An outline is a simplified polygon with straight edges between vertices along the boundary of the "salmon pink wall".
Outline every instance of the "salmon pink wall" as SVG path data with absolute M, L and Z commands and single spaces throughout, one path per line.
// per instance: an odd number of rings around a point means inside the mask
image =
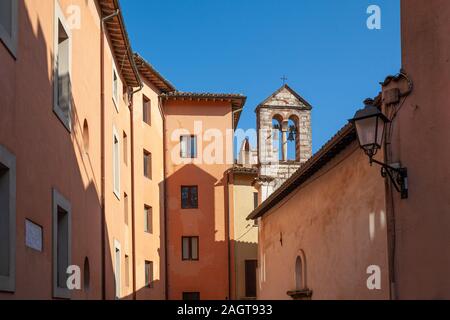
M 450 205 L 449 172 L 450 146 L 448 136 L 450 124 L 450 99 L 448 93 L 450 77 L 450 34 L 449 30 L 450 12 L 450 2 L 445 0 L 422 1 L 418 0 L 403 0 L 401 4 L 402 18 L 402 67 L 414 84 L 413 92 L 407 97 L 393 122 L 393 131 L 390 161 L 397 162 L 408 168 L 409 182 L 409 198 L 403 201 L 394 193 L 394 211 L 397 227 L 395 248 L 396 278 L 396 297 L 400 299 L 450 299 L 450 277 L 448 276 L 450 268 Z
M 226 130 L 232 128 L 232 108 L 230 103 L 222 102 L 182 101 L 165 101 L 164 110 L 166 117 L 166 167 L 168 243 L 168 281 L 169 299 L 181 300 L 183 292 L 200 292 L 202 300 L 215 299 L 226 299 L 229 295 L 228 264 L 228 246 L 227 241 L 224 173 L 230 168 L 230 164 L 217 164 L 195 163 L 176 164 L 179 159 L 179 135 L 172 135 L 175 129 L 185 129 L 194 134 L 194 121 L 201 121 L 203 128 L 201 135 L 208 129 L 217 129 L 225 136 Z M 182 261 L 181 246 L 181 236 L 200 236 L 199 261 Z M 191 210 L 181 210 L 181 189 L 183 185 L 198 185 L 199 191 L 199 209 Z M 223 143 L 223 153 L 230 152 L 231 146 Z M 203 149 L 207 146 L 212 142 L 204 142 Z M 199 143 L 198 152 L 203 153 Z
M 355 141 L 322 169 L 268 212 L 260 221 L 259 242 L 259 299 L 273 299 L 278 300 L 291 299 L 286 292 L 296 290 L 296 258 L 305 255 L 304 265 L 306 286 L 313 291 L 312 299 L 389 299 L 389 276 L 387 256 L 387 238 L 384 184 L 379 168 L 369 166 L 368 160 Z M 373 265 L 379 266 L 381 270 L 381 290 L 369 290 L 367 286 L 367 268 Z
M 41 1 L 27 0 L 19 2 L 19 32 L 17 54 L 15 58 L 10 55 L 4 45 L 0 42 L 0 63 L 2 70 L 0 80 L 0 144 L 16 156 L 17 165 L 16 256 L 16 289 L 14 293 L 0 293 L 0 299 L 52 299 L 52 188 L 56 189 L 70 202 L 72 209 L 72 264 L 80 266 L 82 273 L 85 257 L 90 261 L 90 287 L 72 293 L 72 299 L 101 299 L 101 255 L 100 246 L 92 244 L 100 244 L 100 219 L 101 215 L 100 196 L 100 129 L 99 125 L 100 85 L 100 55 L 93 55 L 86 59 L 85 51 L 99 52 L 100 36 L 98 15 L 93 14 L 97 9 L 85 1 L 58 1 L 64 13 L 69 4 L 79 5 L 83 21 L 82 28 L 72 30 L 72 72 L 71 77 L 73 98 L 72 129 L 70 134 L 53 112 L 53 46 L 55 1 Z M 25 218 L 43 227 L 43 252 L 38 252 L 25 246 Z M 84 120 L 89 124 L 89 152 L 84 151 L 82 133 Z

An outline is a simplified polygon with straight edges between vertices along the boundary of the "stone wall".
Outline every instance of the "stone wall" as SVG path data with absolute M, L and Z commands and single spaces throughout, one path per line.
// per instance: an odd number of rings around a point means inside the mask
M 260 180 L 263 202 L 274 191 L 286 181 L 300 166 L 311 158 L 312 150 L 311 106 L 288 87 L 284 86 L 263 103 L 257 108 L 258 142 L 258 161 L 260 165 Z M 286 161 L 287 150 L 281 151 L 285 158 L 280 160 L 280 151 L 273 141 L 276 139 L 277 133 L 272 124 L 274 118 L 280 123 L 280 131 L 278 137 L 285 140 L 289 132 L 289 120 L 294 120 L 297 129 L 296 140 L 296 159 L 293 161 Z

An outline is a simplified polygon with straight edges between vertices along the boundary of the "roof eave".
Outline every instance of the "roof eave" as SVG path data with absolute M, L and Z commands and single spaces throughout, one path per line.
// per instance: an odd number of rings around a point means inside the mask
M 141 81 L 136 67 L 134 62 L 132 49 L 126 29 L 123 17 L 121 12 L 121 8 L 118 0 L 98 0 L 102 17 L 110 15 L 116 11 L 119 11 L 118 15 L 114 17 L 110 20 L 105 22 L 105 27 L 107 31 L 110 41 L 114 32 L 114 27 L 118 28 L 120 33 L 119 41 L 111 41 L 113 54 L 116 61 L 121 61 L 123 58 L 123 51 L 127 55 L 128 61 L 123 60 L 124 62 L 119 68 L 119 72 L 129 87 L 137 87 L 141 86 Z
M 174 85 L 164 77 L 147 61 L 141 56 L 137 53 L 134 53 L 134 57 L 135 63 L 140 65 L 138 65 L 138 69 L 143 77 L 148 81 L 156 86 L 161 92 L 166 93 L 176 91 L 176 89 Z M 143 68 L 153 75 L 153 76 L 157 78 L 160 83 L 158 83 L 148 77 L 142 73 L 140 68 L 139 70 L 139 66 Z

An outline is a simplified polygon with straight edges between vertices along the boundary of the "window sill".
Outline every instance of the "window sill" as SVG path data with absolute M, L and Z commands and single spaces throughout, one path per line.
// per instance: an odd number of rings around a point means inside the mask
M 118 191 L 114 190 L 113 192 L 118 201 L 121 201 L 120 191 Z
M 112 100 L 114 104 L 114 106 L 118 114 L 120 112 L 119 109 L 119 104 L 118 102 L 114 97 L 113 95 Z
M 12 39 L 10 39 L 7 37 L 3 38 L 0 33 L 0 43 L 3 44 L 6 49 L 6 51 L 10 54 L 13 59 L 17 61 L 17 41 Z
M 309 289 L 306 289 L 302 290 L 288 291 L 287 294 L 288 295 L 294 300 L 311 300 L 311 299 L 313 292 L 313 291 Z
M 242 297 L 241 300 L 246 301 L 253 301 L 257 300 L 257 297 Z
M 53 294 L 53 298 L 58 299 L 65 300 L 69 300 L 71 299 L 71 295 L 69 290 L 65 288 L 57 287 L 55 287 L 54 290 Z
M 191 259 L 183 259 L 182 262 L 199 262 L 199 259 L 195 260 Z
M 63 115 L 59 105 L 54 105 L 53 111 L 57 118 L 68 132 L 70 134 L 72 133 L 71 118 L 72 117 L 67 118 Z M 70 111 L 71 113 L 71 109 L 70 107 Z

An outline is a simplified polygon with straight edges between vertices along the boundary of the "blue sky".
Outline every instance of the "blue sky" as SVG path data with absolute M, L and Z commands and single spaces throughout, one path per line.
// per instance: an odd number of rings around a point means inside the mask
M 122 0 L 121 4 L 133 49 L 141 54 L 181 91 L 242 93 L 249 97 L 239 127 L 246 129 L 256 127 L 254 108 L 282 85 L 281 76 L 286 75 L 290 86 L 313 105 L 313 148 L 315 152 L 339 130 L 362 104 L 364 98 L 376 96 L 380 89 L 379 83 L 388 75 L 397 73 L 400 68 L 400 15 L 399 0 L 348 0 L 342 1 L 324 0 L 179 0 Z M 366 26 L 368 6 L 373 4 L 380 6 L 382 14 L 382 30 L 369 30 Z

